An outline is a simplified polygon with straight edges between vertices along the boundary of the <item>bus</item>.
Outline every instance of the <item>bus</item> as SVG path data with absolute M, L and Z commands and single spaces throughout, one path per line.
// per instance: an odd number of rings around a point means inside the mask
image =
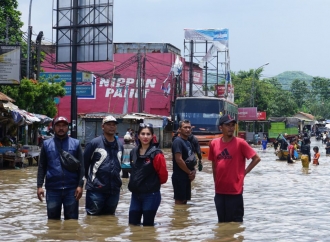
M 212 97 L 180 97 L 175 100 L 173 123 L 173 132 L 177 131 L 179 126 L 179 122 L 183 120 L 189 120 L 193 128 L 192 132 L 198 140 L 201 147 L 202 154 L 204 158 L 208 158 L 209 148 L 209 143 L 212 139 L 217 138 L 222 136 L 221 132 L 218 125 L 219 120 L 222 115 L 227 114 L 231 115 L 238 122 L 238 106 L 235 104 L 227 100 L 222 98 Z M 236 136 L 237 134 L 237 128 L 236 130 Z

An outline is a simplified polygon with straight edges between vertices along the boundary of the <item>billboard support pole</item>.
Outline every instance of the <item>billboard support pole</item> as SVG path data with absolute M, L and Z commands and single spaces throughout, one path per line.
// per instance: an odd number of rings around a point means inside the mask
M 190 43 L 190 57 L 189 74 L 189 97 L 192 97 L 192 93 L 193 77 L 193 58 L 194 54 L 193 47 L 193 40 L 191 40 Z
M 73 138 L 77 138 L 77 127 L 76 129 L 77 123 L 77 97 L 76 93 L 77 75 L 77 37 L 78 33 L 77 29 L 78 19 L 78 0 L 74 0 L 73 3 L 73 28 L 72 49 L 72 73 L 71 94 L 71 137 Z

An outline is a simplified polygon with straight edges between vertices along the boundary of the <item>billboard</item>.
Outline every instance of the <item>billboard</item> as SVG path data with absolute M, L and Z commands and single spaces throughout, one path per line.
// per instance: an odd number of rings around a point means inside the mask
M 207 41 L 212 41 L 215 48 L 220 50 L 224 50 L 228 49 L 229 45 L 228 43 L 229 39 L 229 29 L 225 28 L 223 29 L 185 29 L 184 32 L 184 37 L 186 40 Z
M 217 95 L 218 97 L 225 98 L 226 85 L 224 84 L 220 84 L 222 85 L 216 85 L 216 89 Z M 228 85 L 228 96 L 230 92 L 231 93 L 234 94 L 234 86 L 229 84 Z
M 244 108 L 238 108 L 238 120 L 241 121 L 251 121 L 258 120 L 257 107 L 246 107 Z
M 56 29 L 56 63 L 63 63 L 74 62 L 73 50 L 76 48 L 77 58 L 76 62 L 108 61 L 113 60 L 113 0 L 91 1 L 65 0 L 57 0 L 57 9 L 54 10 L 57 18 L 56 25 L 52 28 Z M 73 16 L 80 16 L 76 21 Z
M 56 82 L 59 82 L 63 80 L 67 82 L 71 82 L 72 78 L 72 73 L 70 72 L 42 72 L 41 74 L 40 72 L 40 77 L 42 77 L 46 79 L 50 78 L 54 78 L 55 83 Z M 76 81 L 77 83 L 82 82 L 93 82 L 93 75 L 92 73 L 84 72 L 77 72 L 76 77 Z
M 95 97 L 95 78 L 93 74 L 92 73 L 84 72 L 77 72 L 77 77 L 76 94 L 78 98 L 89 98 L 94 99 Z M 40 73 L 40 77 L 42 77 L 46 79 L 53 78 L 55 82 L 59 82 L 65 80 L 66 84 L 64 87 L 66 92 L 66 96 L 71 96 L 71 89 L 72 73 L 70 72 L 43 72 L 45 73 Z
M 95 88 L 94 93 L 95 99 L 82 97 L 89 91 L 88 87 L 89 82 L 80 83 L 77 87 L 78 104 L 77 113 L 85 113 L 102 112 L 122 114 L 125 101 L 127 99 L 127 112 L 137 112 L 138 108 L 138 81 L 136 73 L 138 63 L 131 60 L 135 53 L 115 53 L 115 62 L 100 62 L 78 63 L 78 70 L 87 70 L 93 73 L 95 77 L 94 86 Z M 145 101 L 143 111 L 147 113 L 168 116 L 170 115 L 171 101 L 171 95 L 166 95 L 165 91 L 162 89 L 164 81 L 167 79 L 166 86 L 170 84 L 170 94 L 173 90 L 173 86 L 174 81 L 169 73 L 177 55 L 173 53 L 147 53 L 147 56 L 151 61 L 146 62 L 143 95 Z M 66 87 L 67 95 L 62 98 L 58 105 L 58 115 L 63 115 L 70 119 L 70 100 L 71 96 L 67 96 L 70 92 L 70 84 L 68 81 Z M 51 73 L 56 74 L 58 66 L 53 64 L 51 56 L 47 56 L 42 66 L 45 71 Z M 117 68 L 125 64 L 124 68 Z M 180 59 L 184 62 L 183 58 Z
M 266 112 L 259 112 L 258 110 L 257 117 L 258 115 L 258 120 L 266 120 Z
M 16 45 L 0 45 L 0 84 L 20 84 L 20 77 L 21 65 L 20 67 L 21 59 L 20 61 L 21 53 L 21 47 Z

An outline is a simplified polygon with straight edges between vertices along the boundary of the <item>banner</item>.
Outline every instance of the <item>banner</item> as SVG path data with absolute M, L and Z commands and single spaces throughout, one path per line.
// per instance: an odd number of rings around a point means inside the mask
M 258 120 L 257 107 L 248 107 L 246 108 L 238 108 L 238 120 L 241 121 L 254 121 Z
M 21 68 L 20 64 L 21 62 L 20 58 L 21 54 L 21 47 L 19 46 L 7 45 L 1 45 L 0 48 L 0 84 L 20 84 L 20 74 Z
M 228 49 L 229 45 L 228 46 L 229 34 L 229 30 L 227 29 L 185 29 L 184 32 L 184 36 L 186 40 L 198 40 L 213 41 L 214 45 L 220 50 L 224 50 Z
M 216 89 L 217 95 L 218 97 L 225 98 L 226 90 L 226 84 L 222 84 L 220 85 L 216 85 Z M 230 93 L 234 94 L 234 86 L 232 85 L 228 85 L 228 93 L 227 91 L 228 95 Z
M 260 111 L 257 112 L 258 120 L 266 120 L 266 112 L 258 112 Z

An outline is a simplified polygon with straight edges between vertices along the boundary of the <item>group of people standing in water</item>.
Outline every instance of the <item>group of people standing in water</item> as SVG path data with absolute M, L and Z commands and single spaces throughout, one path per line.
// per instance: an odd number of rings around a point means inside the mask
M 123 145 L 116 136 L 118 121 L 112 116 L 107 116 L 102 121 L 103 134 L 95 138 L 88 143 L 83 152 L 79 140 L 68 136 L 68 120 L 64 117 L 59 117 L 54 120 L 53 125 L 55 136 L 44 143 L 42 147 L 38 166 L 37 187 L 37 196 L 41 202 L 46 195 L 47 213 L 48 219 L 61 219 L 62 206 L 64 211 L 64 219 L 78 219 L 79 200 L 82 196 L 82 190 L 85 183 L 86 195 L 85 208 L 87 215 L 92 216 L 115 214 L 116 209 L 119 201 L 122 182 L 120 175 L 122 169 L 121 164 L 124 154 L 130 163 L 128 188 L 131 192 L 128 223 L 134 225 L 153 226 L 156 214 L 161 202 L 160 186 L 168 181 L 168 172 L 165 158 L 163 152 L 153 142 L 153 125 L 148 123 L 140 123 L 137 133 L 139 144 L 130 150 L 129 154 L 124 152 Z M 219 222 L 242 222 L 244 214 L 243 195 L 243 184 L 244 178 L 261 160 L 254 150 L 242 139 L 233 136 L 236 124 L 236 120 L 227 115 L 223 115 L 219 121 L 219 128 L 224 136 L 213 140 L 210 144 L 210 152 L 208 158 L 212 163 L 213 175 L 215 186 L 215 203 Z M 200 171 L 203 169 L 201 152 L 195 137 L 191 135 L 192 127 L 189 120 L 184 120 L 179 123 L 178 135 L 172 142 L 172 154 L 173 168 L 172 181 L 175 204 L 186 204 L 191 198 L 191 182 L 195 179 L 197 166 Z M 64 151 L 81 163 L 78 169 L 72 170 L 63 165 L 63 159 L 69 158 Z M 253 159 L 247 167 L 245 163 L 247 159 Z M 42 190 L 45 181 L 46 193 Z M 198 156 L 198 166 L 195 154 Z

